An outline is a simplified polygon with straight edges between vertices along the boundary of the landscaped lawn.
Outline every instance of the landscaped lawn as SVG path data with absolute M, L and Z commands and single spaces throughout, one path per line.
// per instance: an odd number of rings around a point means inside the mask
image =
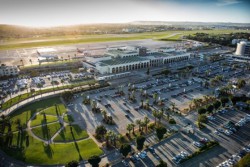
M 72 116 L 67 114 L 63 117 L 63 120 L 68 123 L 74 122 L 74 120 Z
M 67 111 L 64 105 L 65 104 L 56 104 L 58 105 L 54 105 L 45 109 L 43 112 L 46 114 L 53 115 L 57 116 L 58 114 L 60 116 Z
M 51 138 L 61 127 L 62 126 L 58 123 L 52 123 L 54 124 L 44 125 L 46 126 L 37 127 L 33 128 L 32 131 L 34 134 L 40 138 L 47 140 Z
M 14 158 L 25 162 L 31 164 L 43 165 L 54 164 L 65 164 L 70 161 L 73 160 L 80 160 L 84 159 L 87 160 L 90 156 L 95 155 L 100 155 L 104 152 L 100 149 L 99 149 L 95 142 L 91 139 L 87 139 L 82 141 L 69 143 L 65 144 L 52 144 L 48 146 L 44 145 L 44 143 L 33 138 L 33 137 L 29 136 L 29 139 L 27 143 L 26 138 L 25 136 L 24 139 L 21 144 L 18 145 L 24 147 L 23 152 L 19 149 L 10 149 L 2 148 L 7 154 Z M 18 134 L 16 132 L 13 137 L 12 146 L 16 146 Z
M 24 107 L 19 109 L 14 112 L 10 116 L 11 121 L 13 122 L 11 126 L 12 127 L 12 131 L 16 131 L 16 127 L 17 125 L 15 123 L 17 119 L 20 119 L 21 123 L 25 128 L 28 121 L 32 116 L 32 115 L 41 110 L 55 104 L 60 104 L 61 102 L 59 97 L 52 97 L 54 98 L 49 98 L 44 100 L 38 101 L 35 102 L 25 106 Z M 7 132 L 7 127 L 6 130 Z
M 46 120 L 45 122 L 44 117 L 42 113 L 38 114 L 31 122 L 31 125 L 32 127 L 35 126 L 48 123 L 54 122 L 58 120 L 58 117 L 57 116 L 47 115 L 46 116 Z
M 60 132 L 58 136 L 57 135 L 55 139 L 54 140 L 55 142 L 70 141 L 76 140 L 83 139 L 88 137 L 88 135 L 86 131 L 81 129 L 78 125 L 72 125 L 72 132 L 71 134 L 70 126 L 66 126 L 66 128 Z

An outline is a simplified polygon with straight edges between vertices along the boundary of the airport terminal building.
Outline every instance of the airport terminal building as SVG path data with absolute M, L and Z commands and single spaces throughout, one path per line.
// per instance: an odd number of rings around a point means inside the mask
M 86 57 L 86 63 L 94 68 L 101 74 L 112 74 L 125 72 L 140 69 L 160 66 L 164 64 L 169 64 L 174 62 L 187 60 L 190 58 L 190 54 L 185 52 L 176 52 L 178 51 L 168 52 L 150 51 L 143 47 L 139 48 L 129 49 L 116 49 L 110 50 L 105 53 L 104 57 L 100 58 Z

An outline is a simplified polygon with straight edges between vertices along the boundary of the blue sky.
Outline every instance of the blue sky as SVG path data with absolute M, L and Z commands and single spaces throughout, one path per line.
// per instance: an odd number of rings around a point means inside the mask
M 91 23 L 122 23 L 134 21 L 183 21 L 206 22 L 227 22 L 246 23 L 250 23 L 250 0 L 0 0 L 0 24 L 13 24 L 31 26 L 48 26 L 67 25 Z

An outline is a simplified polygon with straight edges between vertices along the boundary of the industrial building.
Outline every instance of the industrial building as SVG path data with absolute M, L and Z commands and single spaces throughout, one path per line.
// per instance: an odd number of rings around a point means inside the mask
M 237 44 L 237 48 L 235 54 L 235 55 L 240 56 L 245 56 L 249 57 L 250 55 L 250 42 L 247 42 L 243 41 Z
M 190 54 L 185 52 L 181 52 L 175 51 L 169 52 L 169 49 L 167 52 L 161 51 L 162 52 L 156 51 L 151 51 L 144 47 L 136 47 L 134 48 L 120 48 L 109 50 L 104 54 L 104 56 L 100 58 L 86 57 L 86 61 L 85 64 L 87 64 L 91 66 L 97 70 L 100 74 L 110 74 L 121 73 L 134 70 L 152 67 L 160 66 L 165 64 L 169 64 L 174 62 L 187 60 L 190 58 Z

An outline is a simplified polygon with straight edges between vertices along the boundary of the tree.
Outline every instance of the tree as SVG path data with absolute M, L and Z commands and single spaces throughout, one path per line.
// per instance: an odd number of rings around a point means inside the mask
M 156 167 L 167 167 L 168 166 L 167 163 L 162 160 L 160 160 L 160 164 L 156 165 Z
M 146 74 L 149 75 L 150 73 L 150 69 L 148 67 Z
M 153 115 L 155 119 L 154 122 L 155 126 L 156 124 L 156 120 L 158 113 L 156 110 L 153 110 Z
M 157 113 L 158 125 L 160 125 L 161 121 L 162 117 L 163 119 L 164 111 L 162 110 Z
M 140 135 L 141 136 L 137 136 L 136 139 L 137 148 L 138 150 L 142 150 L 144 145 L 144 143 L 146 139 L 144 136 Z
M 23 64 L 21 65 L 24 66 L 24 63 L 22 59 L 19 61 Z
M 120 152 L 125 158 L 131 151 L 131 145 L 127 144 L 122 144 L 120 148 Z
M 98 127 L 97 125 L 95 132 L 96 136 L 105 137 L 103 136 L 107 133 L 107 129 L 104 127 L 106 126 L 100 125 Z
M 144 121 L 146 128 L 146 134 L 148 130 L 148 124 L 150 121 L 148 117 L 146 116 L 144 117 Z
M 143 109 L 144 103 L 143 105 L 144 100 L 142 98 L 141 101 L 141 106 Z
M 236 167 L 249 167 L 250 165 L 249 166 L 250 162 L 250 153 L 249 153 L 243 157 L 235 166 Z
M 107 114 L 106 110 L 103 110 L 102 113 L 105 121 L 106 121 L 108 117 Z
M 109 147 L 110 146 L 110 142 L 109 141 L 111 137 L 112 133 L 113 132 L 109 130 L 105 135 L 106 145 L 106 147 Z
M 78 161 L 74 160 L 69 162 L 64 166 L 67 167 L 78 167 L 79 165 Z
M 156 103 L 157 102 L 158 94 L 156 93 L 153 94 L 154 103 Z
M 198 122 L 205 123 L 207 123 L 207 116 L 204 114 L 202 114 L 198 116 Z
M 222 106 L 226 106 L 224 105 L 229 102 L 229 98 L 227 97 L 223 97 L 222 96 L 221 101 Z
M 29 59 L 29 61 L 32 65 L 32 59 Z
M 136 123 L 139 127 L 139 131 L 141 131 L 141 126 L 142 122 L 139 118 L 138 120 L 137 118 Z
M 176 108 L 177 110 L 176 106 L 177 105 L 173 102 L 171 102 L 172 109 L 172 113 L 173 111 L 174 113 Z
M 167 131 L 165 127 L 161 126 L 157 128 L 156 129 L 156 134 L 159 140 L 162 140 L 164 135 Z
M 214 108 L 214 106 L 213 105 L 209 105 L 207 108 L 207 110 L 209 113 L 213 113 L 212 112 Z
M 67 92 L 63 92 L 61 95 L 63 99 L 67 102 L 71 101 L 73 99 L 74 95 L 71 91 L 65 91 Z
M 200 108 L 199 110 L 198 108 L 198 113 L 201 114 L 202 114 L 206 113 L 206 109 L 202 108 Z
M 92 111 L 94 111 L 95 113 L 97 106 L 97 102 L 94 100 L 92 100 L 91 103 Z
M 116 142 L 118 138 L 118 135 L 113 131 L 111 131 L 110 135 L 110 139 L 114 147 L 116 147 Z
M 88 160 L 88 161 L 92 166 L 93 167 L 98 167 L 101 160 L 102 159 L 98 156 L 94 155 L 95 156 L 91 156 Z
M 136 125 L 133 123 L 131 123 L 132 128 L 133 132 L 133 134 L 135 134 L 134 129 Z
M 218 101 L 215 101 L 213 105 L 214 107 L 214 109 L 217 109 L 221 106 L 221 102 L 217 100 Z
M 246 85 L 246 81 L 242 79 L 239 79 L 237 82 L 237 86 L 239 89 L 244 87 Z
M 132 129 L 133 131 L 133 127 L 132 124 L 127 124 L 126 130 L 127 129 L 129 133 L 129 136 Z

